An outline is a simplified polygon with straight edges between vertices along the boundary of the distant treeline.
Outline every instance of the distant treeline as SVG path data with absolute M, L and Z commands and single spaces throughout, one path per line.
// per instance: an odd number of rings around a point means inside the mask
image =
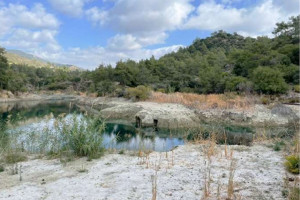
M 122 96 L 126 87 L 136 87 L 140 85 L 148 86 L 154 90 L 168 93 L 172 92 L 213 93 L 235 92 L 242 93 L 257 93 L 272 94 L 285 93 L 291 88 L 298 91 L 299 87 L 299 16 L 296 17 L 291 17 L 288 22 L 277 23 L 273 33 L 275 38 L 269 38 L 264 36 L 256 38 L 244 37 L 235 33 L 231 34 L 223 31 L 214 32 L 211 36 L 204 39 L 196 39 L 193 44 L 187 47 L 166 55 L 159 59 L 151 58 L 137 62 L 130 60 L 117 62 L 115 69 L 109 65 L 105 66 L 101 65 L 96 69 L 92 71 L 71 71 L 67 69 L 55 68 L 38 68 L 11 64 L 10 66 L 3 55 L 5 50 L 0 48 L 0 88 L 13 91 L 48 90 L 69 89 L 77 91 L 83 91 L 96 92 L 100 95 L 108 95 L 112 94 Z

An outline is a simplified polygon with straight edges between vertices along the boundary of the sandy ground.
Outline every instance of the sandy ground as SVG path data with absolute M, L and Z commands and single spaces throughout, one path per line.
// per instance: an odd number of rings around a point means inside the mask
M 13 199 L 17 200 L 24 199 L 56 199 L 85 199 L 114 200 L 137 199 L 143 200 L 152 198 L 152 182 L 151 177 L 157 173 L 157 199 L 173 200 L 180 199 L 187 200 L 200 199 L 204 196 L 205 175 L 209 172 L 205 169 L 209 162 L 206 155 L 207 147 L 203 145 L 191 145 L 180 146 L 174 150 L 167 153 L 152 152 L 148 157 L 140 157 L 131 151 L 124 154 L 110 153 L 100 159 L 87 162 L 84 158 L 62 165 L 59 160 L 34 159 L 22 163 L 22 182 L 19 181 L 19 175 L 9 175 L 7 171 L 0 173 L 0 199 Z M 285 170 L 283 164 L 283 156 L 281 152 L 275 152 L 271 148 L 261 145 L 255 145 L 250 147 L 242 146 L 229 146 L 233 150 L 232 159 L 228 148 L 228 157 L 225 156 L 225 146 L 215 146 L 215 154 L 211 158 L 210 184 L 209 189 L 210 193 L 208 199 L 217 199 L 217 193 L 219 187 L 221 199 L 226 199 L 231 161 L 235 160 L 236 166 L 234 177 L 234 191 L 235 199 L 283 199 L 282 192 L 284 185 Z M 79 173 L 79 169 L 86 169 L 87 172 Z

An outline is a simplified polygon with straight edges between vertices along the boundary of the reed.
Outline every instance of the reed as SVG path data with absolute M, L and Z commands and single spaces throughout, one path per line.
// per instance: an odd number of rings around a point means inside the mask
M 233 158 L 231 161 L 229 172 L 230 172 L 229 174 L 228 185 L 227 194 L 227 198 L 228 200 L 232 199 L 232 198 L 234 194 L 234 175 L 236 168 L 236 162 Z

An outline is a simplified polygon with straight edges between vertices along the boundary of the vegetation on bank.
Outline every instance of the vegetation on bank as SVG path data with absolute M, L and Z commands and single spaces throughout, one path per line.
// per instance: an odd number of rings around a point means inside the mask
M 14 64 L 9 65 L 4 55 L 4 49 L 0 49 L 0 88 L 15 92 L 22 91 L 51 90 L 65 90 L 95 92 L 100 96 L 110 95 L 115 96 L 132 96 L 137 99 L 144 99 L 144 94 L 135 95 L 141 88 L 135 90 L 137 91 L 125 89 L 129 87 L 136 87 L 142 85 L 155 91 L 167 93 L 180 92 L 205 94 L 231 92 L 244 93 L 256 93 L 273 94 L 286 93 L 290 89 L 299 93 L 299 16 L 290 18 L 288 22 L 277 23 L 274 32 L 274 38 L 269 38 L 264 36 L 256 38 L 244 37 L 235 33 L 231 34 L 223 31 L 219 31 L 204 39 L 197 39 L 189 46 L 164 56 L 159 59 L 151 58 L 137 62 L 130 60 L 117 62 L 116 67 L 101 65 L 93 71 L 72 71 L 62 68 L 33 67 Z
M 53 120 L 53 123 L 50 123 L 44 127 L 41 127 L 27 131 L 22 129 L 22 130 L 9 131 L 4 129 L 0 130 L 0 163 L 14 164 L 26 160 L 27 158 L 26 154 L 29 153 L 47 155 L 51 157 L 60 157 L 64 161 L 68 161 L 75 157 L 88 157 L 88 159 L 92 159 L 99 158 L 104 152 L 102 141 L 102 134 L 105 128 L 105 123 L 97 117 L 93 118 L 80 115 L 67 115 L 63 114 Z

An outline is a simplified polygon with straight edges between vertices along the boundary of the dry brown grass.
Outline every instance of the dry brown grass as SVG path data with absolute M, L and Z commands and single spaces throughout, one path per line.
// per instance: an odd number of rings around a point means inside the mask
M 159 92 L 153 92 L 148 100 L 152 102 L 163 103 L 176 103 L 184 105 L 191 108 L 206 109 L 216 108 L 227 109 L 242 109 L 242 110 L 251 108 L 254 104 L 255 103 L 255 99 L 249 97 L 245 97 L 237 95 L 231 93 L 225 94 L 214 94 L 204 95 L 189 93 L 178 93 L 180 92 L 175 93 L 167 94 Z
M 233 158 L 231 161 L 230 168 L 230 172 L 228 181 L 228 185 L 227 198 L 228 200 L 232 199 L 232 198 L 234 194 L 234 175 L 236 168 L 236 162 Z

